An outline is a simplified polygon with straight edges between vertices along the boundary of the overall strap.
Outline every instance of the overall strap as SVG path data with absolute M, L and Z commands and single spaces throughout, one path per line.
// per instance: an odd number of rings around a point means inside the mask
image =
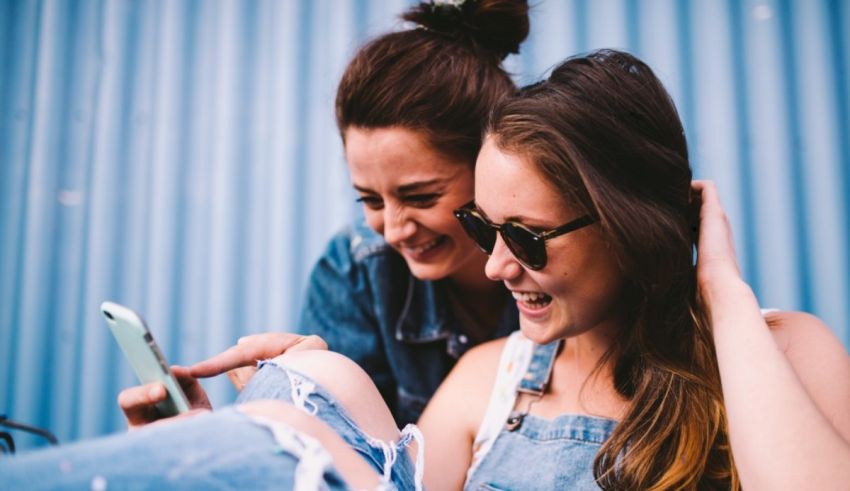
M 517 388 L 518 392 L 541 396 L 545 393 L 550 381 L 554 363 L 556 357 L 563 340 L 560 339 L 545 345 L 534 345 L 533 353 L 526 372 L 519 384 Z
M 508 431 L 516 431 L 522 424 L 525 418 L 529 413 L 532 404 L 541 398 L 546 391 L 550 381 L 555 359 L 563 340 L 557 340 L 545 345 L 533 344 L 531 358 L 525 373 L 516 386 L 516 394 L 524 393 L 537 396 L 536 400 L 532 401 L 522 410 L 518 408 L 511 411 L 505 421 L 504 428 Z

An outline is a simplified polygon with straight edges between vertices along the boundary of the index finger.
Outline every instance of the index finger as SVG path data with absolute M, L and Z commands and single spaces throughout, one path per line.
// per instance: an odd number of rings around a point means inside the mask
M 192 376 L 197 377 L 208 377 L 218 375 L 233 369 L 245 366 L 252 366 L 259 360 L 273 357 L 281 354 L 300 340 L 302 336 L 289 333 L 265 333 L 244 338 L 236 345 L 229 348 L 221 353 L 194 365 L 189 369 Z

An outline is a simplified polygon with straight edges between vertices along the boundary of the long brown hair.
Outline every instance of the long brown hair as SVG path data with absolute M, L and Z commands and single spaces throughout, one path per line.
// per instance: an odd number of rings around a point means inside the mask
M 520 94 L 495 108 L 487 130 L 502 149 L 526 156 L 564 197 L 565 203 L 598 215 L 602 231 L 626 278 L 624 312 L 628 326 L 620 331 L 615 342 L 600 364 L 612 361 L 615 389 L 630 402 L 626 413 L 595 459 L 594 475 L 603 489 L 726 489 L 739 487 L 728 443 L 726 420 L 714 347 L 705 312 L 698 303 L 693 255 L 695 219 L 689 202 L 691 174 L 684 131 L 672 100 L 649 67 L 628 53 L 605 50 L 570 59 L 558 66 L 547 80 L 522 90 Z
M 473 164 L 481 143 L 481 130 L 488 114 L 497 101 L 514 93 L 516 88 L 500 63 L 507 54 L 517 52 L 529 29 L 528 6 L 525 0 L 467 0 L 458 6 L 423 2 L 404 13 L 402 18 L 415 24 L 414 28 L 382 35 L 360 48 L 347 67 L 338 86 L 336 101 L 336 120 L 343 138 L 348 127 L 379 128 L 398 126 L 423 132 L 435 148 L 447 155 Z

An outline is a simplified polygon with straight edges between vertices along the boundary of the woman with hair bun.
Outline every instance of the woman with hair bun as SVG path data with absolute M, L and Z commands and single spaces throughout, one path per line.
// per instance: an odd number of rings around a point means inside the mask
M 418 421 L 426 443 L 412 426 L 400 432 L 369 375 L 342 354 L 321 350 L 288 352 L 264 363 L 259 372 L 278 378 L 254 376 L 245 390 L 274 381 L 273 401 L 260 401 L 171 424 L 155 424 L 111 441 L 80 445 L 65 467 L 74 484 L 85 484 L 95 471 L 122 485 L 133 483 L 131 473 L 113 458 L 155 448 L 163 452 L 142 482 L 150 486 L 185 475 L 184 486 L 235 486 L 313 489 L 375 488 L 422 489 L 422 476 L 429 489 L 615 490 L 848 489 L 850 448 L 850 358 L 827 328 L 812 318 L 787 313 L 768 322 L 738 271 L 729 228 L 712 183 L 692 182 L 684 132 L 672 101 L 649 67 L 628 53 L 604 50 L 566 60 L 546 79 L 495 105 L 475 167 L 475 199 L 454 211 L 457 221 L 487 255 L 486 275 L 509 288 L 520 312 L 520 331 L 469 350 L 440 387 Z M 46 469 L 61 467 L 58 451 L 0 466 L 0 474 L 18 484 L 25 465 L 43 482 Z M 216 456 L 216 471 L 190 472 L 201 454 Z
M 487 279 L 483 272 L 486 258 L 456 222 L 451 212 L 473 198 L 474 162 L 481 144 L 481 128 L 492 106 L 517 89 L 500 63 L 510 53 L 516 53 L 529 31 L 528 8 L 526 0 L 469 0 L 460 2 L 420 2 L 401 16 L 415 27 L 378 36 L 358 50 L 344 72 L 336 96 L 336 117 L 352 182 L 364 209 L 365 223 L 354 224 L 334 237 L 312 272 L 296 334 L 270 333 L 248 336 L 218 356 L 176 372 L 190 392 L 201 394 L 195 405 L 203 406 L 206 400 L 193 377 L 208 377 L 227 372 L 239 390 L 255 371 L 256 362 L 290 350 L 324 348 L 344 354 L 364 368 L 379 389 L 399 424 L 413 423 L 459 356 L 478 343 L 510 334 L 518 328 L 517 311 L 506 288 Z M 166 396 L 162 388 L 142 386 L 124 390 L 119 400 L 131 426 L 142 425 L 158 417 L 152 406 Z M 240 401 L 262 398 L 267 394 L 254 391 L 241 394 Z
M 518 328 L 516 308 L 504 286 L 487 280 L 483 270 L 486 259 L 452 216 L 452 211 L 472 199 L 475 159 L 481 144 L 481 129 L 492 106 L 517 89 L 500 63 L 508 54 L 517 52 L 529 29 L 527 0 L 470 0 L 451 2 L 421 2 L 401 16 L 415 27 L 379 36 L 359 49 L 348 65 L 337 89 L 336 117 L 351 177 L 364 209 L 365 223 L 356 223 L 334 237 L 311 274 L 297 334 L 269 333 L 245 337 L 232 349 L 190 368 L 173 367 L 195 409 L 210 406 L 197 379 L 226 372 L 240 389 L 249 378 L 252 384 L 240 394 L 239 403 L 277 397 L 290 383 L 278 370 L 254 368 L 256 362 L 288 351 L 327 348 L 344 354 L 363 368 L 390 409 L 379 413 L 399 425 L 414 422 L 458 358 L 476 344 L 510 334 Z M 191 421 L 172 434 L 160 428 L 145 429 L 150 438 L 133 435 L 110 440 L 111 445 L 90 444 L 94 450 L 81 454 L 94 464 L 107 448 L 116 456 L 124 449 L 146 447 L 165 461 L 169 456 L 177 461 L 199 455 L 185 450 L 204 438 L 197 434 L 213 424 Z M 154 406 L 167 396 L 161 385 L 127 388 L 118 399 L 132 429 L 160 419 Z M 214 414 L 221 426 L 233 430 L 232 411 L 226 410 Z M 378 454 L 374 458 L 386 464 L 381 453 L 360 438 L 355 444 Z M 333 434 L 327 448 L 350 450 Z M 243 436 L 227 431 L 234 444 L 251 439 L 249 430 Z M 72 485 L 73 476 L 66 476 L 53 484 Z M 380 470 L 408 466 L 401 457 L 396 467 L 383 465 Z M 162 449 L 153 444 L 156 438 L 170 442 Z

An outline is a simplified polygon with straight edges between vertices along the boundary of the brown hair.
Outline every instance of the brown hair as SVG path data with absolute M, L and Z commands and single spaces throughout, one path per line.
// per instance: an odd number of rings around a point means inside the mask
M 423 2 L 404 13 L 402 18 L 417 24 L 416 28 L 382 35 L 360 48 L 346 69 L 338 87 L 336 101 L 336 120 L 343 138 L 348 127 L 379 128 L 397 126 L 424 132 L 434 147 L 447 155 L 460 158 L 473 164 L 481 144 L 481 128 L 495 102 L 515 92 L 515 86 L 501 65 L 501 60 L 509 53 L 515 53 L 529 31 L 527 2 L 515 0 L 467 0 L 458 6 Z
M 599 216 L 601 229 L 626 278 L 624 313 L 628 323 L 599 365 L 612 360 L 615 389 L 630 401 L 628 411 L 595 459 L 594 474 L 603 489 L 726 489 L 739 487 L 728 443 L 726 417 L 714 347 L 705 312 L 697 302 L 695 269 L 692 258 L 695 219 L 689 201 L 691 174 L 684 131 L 672 101 L 663 86 L 646 64 L 626 53 L 604 50 L 570 59 L 558 66 L 547 80 L 522 90 L 517 97 L 506 101 L 494 110 L 488 130 L 502 149 L 526 156 L 564 198 L 566 203 Z

